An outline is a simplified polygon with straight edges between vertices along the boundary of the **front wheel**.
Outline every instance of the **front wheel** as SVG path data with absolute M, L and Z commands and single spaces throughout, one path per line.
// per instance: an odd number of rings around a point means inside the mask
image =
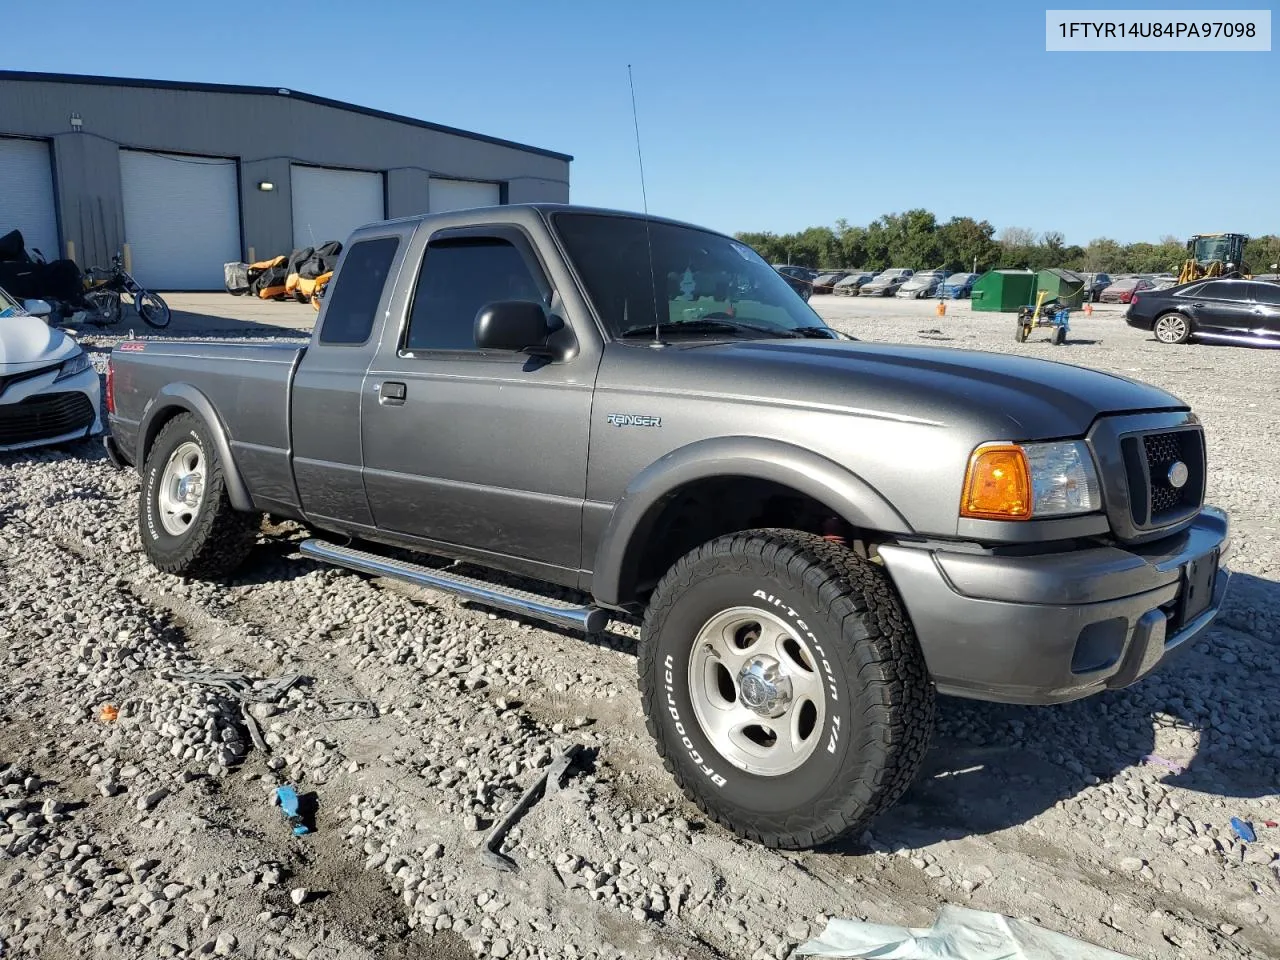
M 774 848 L 810 848 L 862 830 L 873 817 L 896 802 L 914 778 L 930 742 L 934 720 L 934 694 L 916 638 L 886 572 L 842 547 L 810 534 L 784 530 L 756 530 L 719 538 L 683 557 L 661 580 L 646 611 L 638 657 L 639 681 L 648 727 L 667 768 L 689 799 L 729 830 Z
M 170 308 L 159 295 L 148 291 L 141 291 L 135 295 L 135 307 L 142 320 L 148 325 L 154 328 L 162 329 L 168 326 L 172 317 Z
M 1187 342 L 1191 334 L 1191 327 L 1186 318 L 1177 313 L 1168 313 L 1158 317 L 1154 325 L 1153 331 L 1157 340 L 1162 343 L 1169 344 L 1182 344 Z

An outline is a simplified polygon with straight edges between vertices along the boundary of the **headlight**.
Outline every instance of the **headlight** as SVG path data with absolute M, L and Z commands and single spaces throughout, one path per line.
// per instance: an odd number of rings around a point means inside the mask
M 1080 441 L 1030 444 L 984 444 L 972 453 L 966 477 L 960 512 L 961 516 L 982 519 L 1023 520 L 1076 515 L 1100 510 L 1102 505 L 1099 484 L 1094 464 L 1085 444 Z
M 62 380 L 79 374 L 91 368 L 91 362 L 87 354 L 83 350 L 61 364 L 59 373 L 55 381 Z

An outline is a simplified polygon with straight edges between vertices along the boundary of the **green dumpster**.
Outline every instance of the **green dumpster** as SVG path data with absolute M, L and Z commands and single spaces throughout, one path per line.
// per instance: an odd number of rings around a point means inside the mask
M 1084 278 L 1075 272 L 1063 269 L 1053 268 L 1041 270 L 1037 275 L 1036 293 L 1043 291 L 1047 292 L 1046 300 L 1057 299 L 1071 309 L 1079 309 L 1083 306 L 1084 296 Z
M 971 296 L 971 306 L 974 311 L 1015 312 L 1022 306 L 1033 303 L 1037 274 L 1029 270 L 989 270 L 974 283 Z

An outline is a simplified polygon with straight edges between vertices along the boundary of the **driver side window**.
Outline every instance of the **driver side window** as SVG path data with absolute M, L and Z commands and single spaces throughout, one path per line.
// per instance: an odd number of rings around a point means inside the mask
M 487 303 L 508 300 L 526 300 L 550 306 L 550 285 L 510 240 L 498 237 L 456 237 L 429 242 L 415 288 L 403 349 L 407 351 L 475 351 L 474 326 L 476 315 Z

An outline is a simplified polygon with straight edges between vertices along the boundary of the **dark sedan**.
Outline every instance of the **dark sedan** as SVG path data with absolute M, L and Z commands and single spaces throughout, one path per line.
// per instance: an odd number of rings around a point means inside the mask
M 813 279 L 813 293 L 818 294 L 831 294 L 835 284 L 849 275 L 849 271 L 833 271 L 820 274 Z
M 1090 273 L 1086 272 L 1080 274 L 1084 281 L 1084 298 L 1098 303 L 1102 292 L 1113 282 L 1111 277 L 1106 273 Z
M 1152 331 L 1159 342 L 1173 344 L 1184 343 L 1192 338 L 1209 340 L 1280 346 L 1280 284 L 1236 279 L 1216 279 L 1194 282 L 1158 291 L 1140 292 L 1134 295 L 1125 314 L 1127 323 L 1136 328 Z
M 809 280 L 801 278 L 790 272 L 785 272 L 781 269 L 775 268 L 784 281 L 806 302 L 808 302 L 813 291 L 813 285 Z

